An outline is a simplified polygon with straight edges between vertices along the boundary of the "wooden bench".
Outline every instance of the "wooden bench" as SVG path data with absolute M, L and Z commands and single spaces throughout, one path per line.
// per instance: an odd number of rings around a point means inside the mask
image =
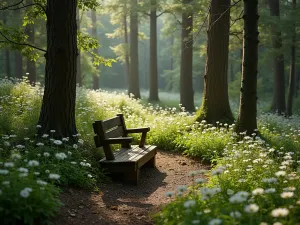
M 101 167 L 106 169 L 110 174 L 118 173 L 122 173 L 126 182 L 131 183 L 137 185 L 139 181 L 140 169 L 142 166 L 151 167 L 155 167 L 155 156 L 157 152 L 157 146 L 145 145 L 146 135 L 150 130 L 150 127 L 144 128 L 135 128 L 127 129 L 125 123 L 124 119 L 123 114 L 119 114 L 115 117 L 107 120 L 96 121 L 93 124 L 94 131 L 96 135 L 94 139 L 96 147 L 103 147 L 105 155 L 104 159 L 100 160 Z M 131 145 L 132 137 L 127 136 L 131 133 L 142 133 L 139 145 Z M 114 152 L 112 151 L 111 144 L 120 144 L 121 148 Z

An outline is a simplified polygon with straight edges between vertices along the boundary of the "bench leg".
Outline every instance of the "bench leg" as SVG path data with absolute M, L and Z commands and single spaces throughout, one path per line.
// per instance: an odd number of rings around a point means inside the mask
M 144 167 L 149 168 L 155 168 L 156 164 L 155 154 L 148 162 L 144 164 Z
M 133 185 L 138 185 L 140 177 L 140 169 L 135 170 L 137 171 L 129 172 L 124 174 L 124 179 L 126 183 L 135 184 Z

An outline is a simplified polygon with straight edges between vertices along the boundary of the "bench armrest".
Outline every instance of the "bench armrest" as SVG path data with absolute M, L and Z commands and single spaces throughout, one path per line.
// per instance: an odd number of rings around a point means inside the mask
M 103 143 L 108 144 L 130 144 L 128 143 L 132 142 L 132 137 L 120 137 L 118 138 L 111 138 L 103 140 Z
M 142 133 L 141 139 L 139 145 L 139 147 L 143 147 L 145 146 L 145 142 L 147 133 L 148 132 L 150 131 L 150 127 L 144 127 L 142 128 L 130 128 L 125 130 L 126 135 L 127 134 L 132 133 Z
M 144 127 L 142 128 L 130 128 L 125 130 L 125 131 L 127 134 L 132 133 L 146 133 L 150 131 L 150 127 Z

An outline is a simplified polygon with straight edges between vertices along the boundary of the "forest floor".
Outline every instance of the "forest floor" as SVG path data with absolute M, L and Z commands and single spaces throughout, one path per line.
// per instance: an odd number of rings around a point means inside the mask
M 166 196 L 166 192 L 171 191 L 175 191 L 179 185 L 189 185 L 193 183 L 194 178 L 189 176 L 189 172 L 202 169 L 210 169 L 209 165 L 203 164 L 199 161 L 187 158 L 181 155 L 159 151 L 156 156 L 156 168 L 142 168 L 140 176 L 142 177 L 138 186 L 129 185 L 114 181 L 99 187 L 99 191 L 97 192 L 74 189 L 67 189 L 62 192 L 61 199 L 64 205 L 53 224 L 58 225 L 90 225 L 94 224 L 113 225 L 148 225 L 153 224 L 151 216 L 159 211 L 160 207 L 172 200 Z

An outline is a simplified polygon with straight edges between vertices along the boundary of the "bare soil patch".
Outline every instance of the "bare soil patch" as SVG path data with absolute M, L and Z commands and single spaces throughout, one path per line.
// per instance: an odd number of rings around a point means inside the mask
M 61 199 L 64 204 L 60 212 L 59 216 L 55 219 L 54 224 L 59 225 L 89 225 L 93 224 L 114 225 L 125 225 L 129 224 L 142 225 L 147 225 L 154 224 L 150 216 L 159 211 L 160 207 L 169 202 L 171 200 L 164 195 L 168 191 L 176 190 L 179 185 L 191 185 L 194 179 L 187 174 L 191 171 L 203 169 L 209 169 L 208 165 L 201 164 L 199 161 L 187 158 L 181 155 L 159 151 L 156 157 L 156 168 L 143 168 L 141 171 L 141 180 L 138 186 L 123 184 L 119 182 L 111 182 L 99 187 L 100 191 L 95 192 L 73 189 L 67 189 L 61 194 Z

